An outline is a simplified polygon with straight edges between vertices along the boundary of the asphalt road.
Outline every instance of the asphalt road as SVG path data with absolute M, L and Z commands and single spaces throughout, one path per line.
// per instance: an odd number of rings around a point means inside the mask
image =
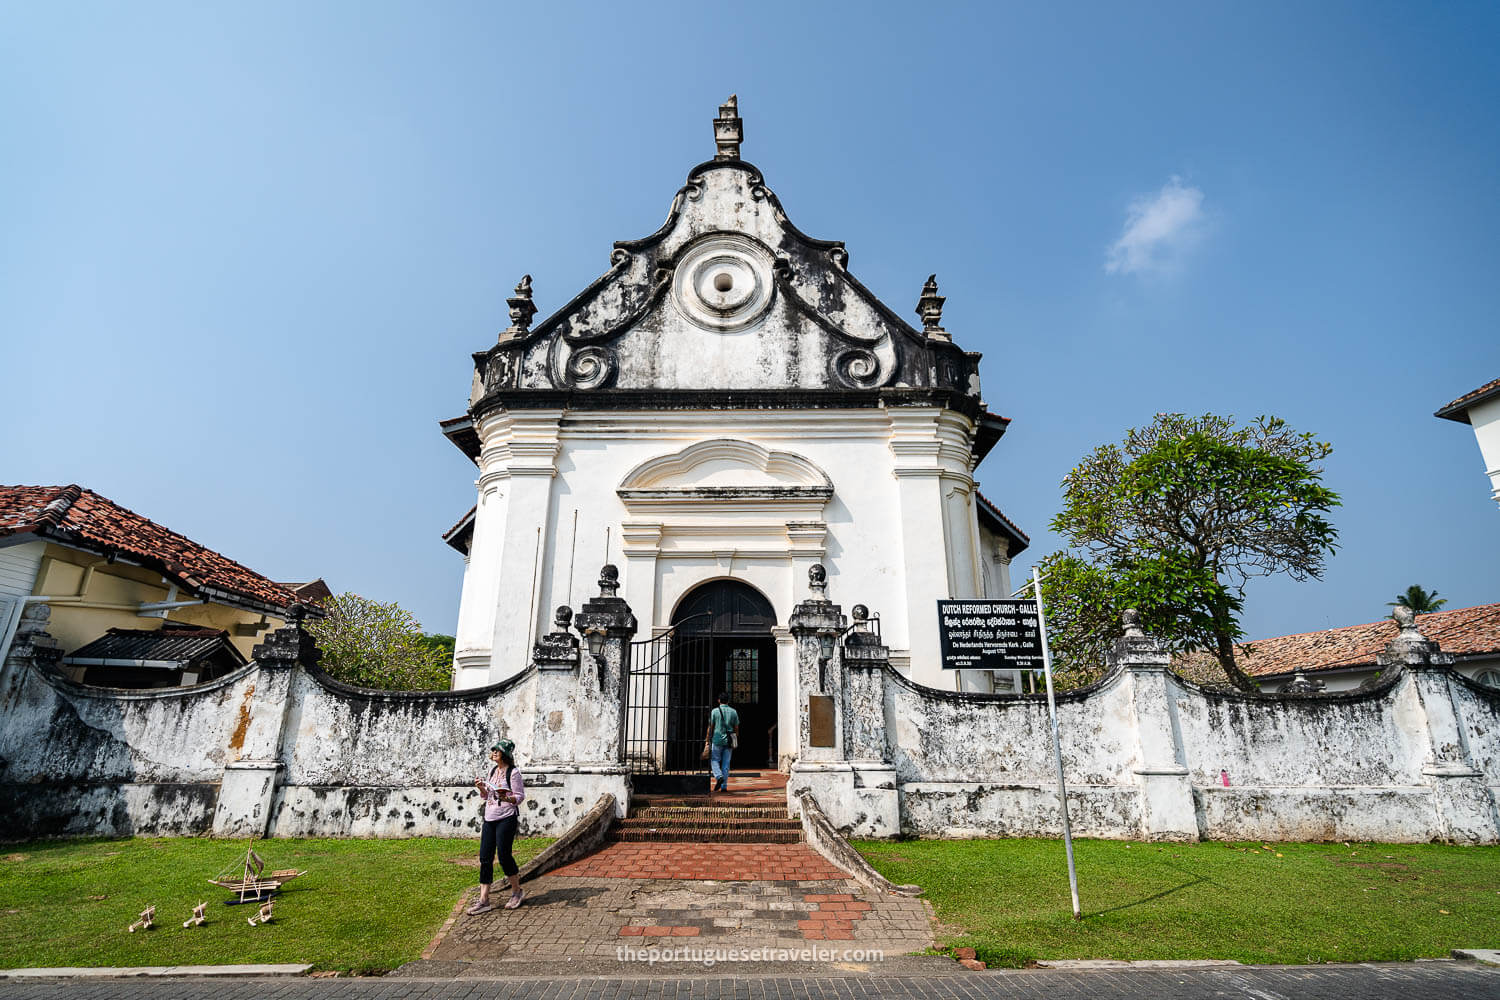
M 1500 969 L 1456 961 L 1391 965 L 1215 968 L 1176 970 L 1052 970 L 979 972 L 939 976 L 741 976 L 602 978 L 415 979 L 411 978 L 325 979 L 304 978 L 212 980 L 139 979 L 0 982 L 0 1000 L 329 1000 L 764 1000 L 988 1000 L 1013 997 L 1037 1000 L 1079 1000 L 1109 997 L 1197 1000 L 1201 998 L 1246 998 L 1250 1000 L 1477 1000 L 1500 997 Z

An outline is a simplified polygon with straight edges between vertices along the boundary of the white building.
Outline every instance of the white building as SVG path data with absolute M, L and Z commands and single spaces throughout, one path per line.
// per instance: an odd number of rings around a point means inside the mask
M 615 243 L 609 271 L 536 326 L 529 275 L 509 301 L 512 324 L 476 361 L 469 412 L 442 426 L 479 468 L 477 507 L 445 537 L 468 556 L 455 646 L 457 688 L 495 683 L 523 670 L 556 605 L 578 606 L 592 593 L 601 562 L 619 565 L 622 595 L 638 617 L 641 640 L 703 613 L 686 627 L 715 636 L 713 688 L 733 687 L 746 731 L 795 732 L 796 677 L 786 622 L 794 604 L 808 596 L 808 569 L 821 562 L 835 600 L 866 603 L 877 614 L 897 668 L 927 686 L 989 691 L 995 679 L 979 670 L 960 678 L 939 670 L 937 599 L 1010 595 L 1009 562 L 1028 539 L 977 493 L 974 471 L 1009 423 L 987 409 L 980 395 L 977 354 L 965 352 L 941 326 L 942 298 L 929 278 L 917 303 L 921 326 L 909 325 L 854 278 L 842 243 L 813 239 L 796 229 L 756 168 L 739 158 L 741 123 L 732 97 L 713 124 L 719 155 L 691 170 L 660 230 L 644 239 Z M 784 762 L 791 744 L 770 733 L 766 757 Z
M 1492 488 L 1492 497 L 1500 504 L 1500 379 L 1495 379 L 1447 404 L 1436 412 L 1436 416 L 1472 425 Z

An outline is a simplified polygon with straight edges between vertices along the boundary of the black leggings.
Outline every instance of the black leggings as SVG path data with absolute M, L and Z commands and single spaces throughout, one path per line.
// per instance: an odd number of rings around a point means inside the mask
M 517 874 L 518 866 L 513 856 L 513 841 L 517 831 L 518 815 L 511 815 L 497 820 L 486 820 L 482 823 L 480 853 L 480 883 L 487 886 L 493 882 L 493 862 L 497 852 L 502 870 L 508 877 Z

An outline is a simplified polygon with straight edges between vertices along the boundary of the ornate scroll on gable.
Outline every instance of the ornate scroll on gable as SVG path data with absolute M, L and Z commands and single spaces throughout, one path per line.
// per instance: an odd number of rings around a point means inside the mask
M 609 270 L 550 317 L 532 327 L 533 293 L 529 276 L 508 301 L 512 322 L 493 347 L 474 356 L 477 372 L 473 402 L 529 392 L 632 390 L 645 392 L 794 390 L 849 393 L 881 389 L 933 389 L 978 399 L 977 355 L 961 351 L 939 324 L 943 299 L 930 278 L 920 297 L 921 329 L 903 320 L 850 275 L 844 244 L 810 238 L 795 227 L 757 169 L 738 157 L 743 128 L 734 101 L 728 101 L 714 122 L 719 155 L 693 169 L 674 199 L 665 224 L 650 237 L 615 244 Z

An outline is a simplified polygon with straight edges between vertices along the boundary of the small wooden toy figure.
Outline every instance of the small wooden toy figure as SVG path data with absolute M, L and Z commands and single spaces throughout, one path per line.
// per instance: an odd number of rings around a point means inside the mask
M 261 906 L 256 916 L 248 918 L 248 922 L 251 927 L 256 926 L 257 923 L 264 924 L 271 922 L 274 900 L 266 900 Z
M 151 930 L 154 924 L 155 905 L 149 906 L 139 914 L 140 919 L 130 925 L 127 930 L 133 934 L 137 929 L 144 930 Z
M 192 917 L 182 924 L 183 928 L 187 928 L 191 926 L 200 926 L 206 921 L 205 910 L 207 903 L 203 902 L 194 907 L 192 913 Z

